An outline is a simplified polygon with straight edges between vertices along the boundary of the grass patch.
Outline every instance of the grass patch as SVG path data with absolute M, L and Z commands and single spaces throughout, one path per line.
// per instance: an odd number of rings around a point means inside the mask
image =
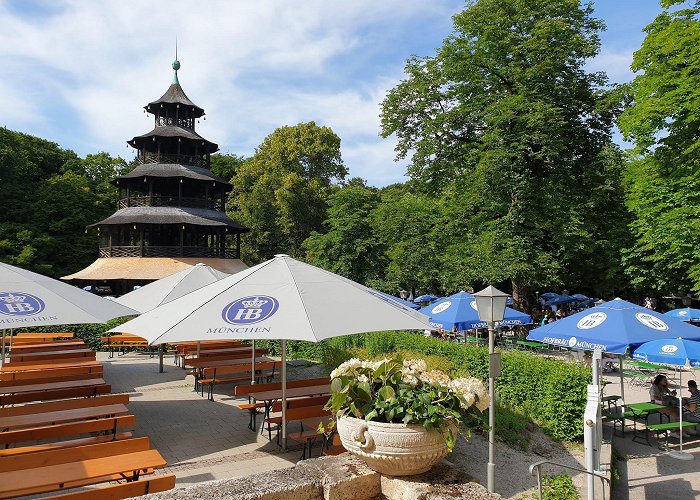
M 542 475 L 542 496 L 543 500 L 580 500 L 580 495 L 573 483 L 573 479 L 567 475 L 564 474 L 560 475 Z M 537 498 L 537 492 L 533 492 L 532 498 Z

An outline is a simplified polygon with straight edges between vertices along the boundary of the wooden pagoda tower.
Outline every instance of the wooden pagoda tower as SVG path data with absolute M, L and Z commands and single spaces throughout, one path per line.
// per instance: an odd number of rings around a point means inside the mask
M 199 136 L 194 127 L 205 112 L 188 98 L 178 80 L 179 61 L 175 60 L 172 65 L 175 72 L 173 82 L 163 96 L 145 106 L 145 111 L 155 116 L 155 127 L 149 132 L 131 139 L 128 144 L 136 149 L 138 166 L 130 172 L 111 181 L 120 190 L 117 211 L 109 217 L 88 227 L 96 229 L 99 235 L 99 258 L 87 268 L 63 278 L 95 286 L 103 293 L 124 294 L 135 287 L 174 273 L 201 262 L 228 274 L 247 268 L 240 260 L 240 235 L 250 230 L 228 217 L 225 212 L 225 201 L 232 185 L 210 172 L 210 155 L 218 150 L 218 145 Z

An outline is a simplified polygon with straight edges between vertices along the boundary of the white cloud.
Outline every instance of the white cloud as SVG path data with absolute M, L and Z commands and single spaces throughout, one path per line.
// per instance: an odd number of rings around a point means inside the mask
M 209 112 L 197 130 L 227 151 L 250 155 L 263 138 L 279 126 L 312 120 L 331 127 L 341 136 L 346 162 L 354 176 L 362 175 L 375 185 L 400 180 L 405 168 L 393 164 L 393 141 L 379 139 L 379 105 L 385 94 L 400 78 L 403 62 L 413 50 L 405 42 L 428 40 L 435 47 L 448 34 L 456 0 L 403 0 L 336 2 L 313 0 L 303 2 L 159 1 L 100 1 L 67 0 L 42 6 L 43 12 L 21 12 L 22 3 L 0 3 L 0 102 L 3 125 L 43 136 L 82 153 L 104 150 L 130 158 L 133 154 L 124 142 L 153 128 L 152 116 L 145 117 L 140 107 L 162 95 L 170 82 L 175 35 L 179 38 L 180 80 L 189 97 Z M 393 55 L 388 63 L 382 59 L 384 53 Z
M 606 49 L 604 47 L 596 57 L 587 64 L 587 69 L 591 71 L 604 71 L 607 75 L 611 83 L 625 83 L 631 81 L 635 76 L 630 67 L 633 60 L 633 49 L 624 50 Z

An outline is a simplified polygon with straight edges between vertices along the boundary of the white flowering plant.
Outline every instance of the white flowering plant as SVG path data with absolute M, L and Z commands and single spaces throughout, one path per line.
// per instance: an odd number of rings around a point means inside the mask
M 449 449 L 454 447 L 456 436 L 452 429 L 458 429 L 468 412 L 476 410 L 483 412 L 489 405 L 489 397 L 482 381 L 472 377 L 452 378 L 438 370 L 428 370 L 425 361 L 419 358 L 401 361 L 386 359 L 375 361 L 361 360 L 353 358 L 341 364 L 331 374 L 331 397 L 327 406 L 336 414 L 347 415 L 366 420 L 393 423 L 419 424 L 426 428 L 441 432 Z

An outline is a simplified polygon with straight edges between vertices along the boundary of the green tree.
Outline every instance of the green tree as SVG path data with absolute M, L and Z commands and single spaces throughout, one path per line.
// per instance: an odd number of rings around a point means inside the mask
M 636 286 L 651 291 L 668 292 L 700 290 L 700 106 L 700 2 L 682 2 L 678 0 L 662 0 L 664 10 L 645 30 L 647 34 L 641 48 L 635 53 L 632 68 L 638 74 L 629 86 L 632 103 L 620 117 L 619 125 L 626 137 L 634 141 L 633 159 L 628 172 L 628 207 L 635 216 L 631 226 L 636 241 L 625 250 L 625 268 Z
M 303 244 L 306 251 L 306 261 L 371 287 L 377 286 L 382 280 L 386 261 L 384 244 L 376 237 L 373 229 L 371 215 L 379 204 L 380 198 L 377 189 L 366 187 L 361 179 L 352 178 L 346 187 L 335 191 L 328 199 L 327 218 L 324 223 L 326 230 L 323 234 L 313 231 Z
M 611 142 L 611 129 L 619 107 L 618 95 L 609 88 L 604 74 L 585 72 L 585 61 L 597 54 L 602 23 L 592 16 L 592 7 L 575 0 L 477 0 L 454 17 L 454 32 L 433 57 L 410 58 L 406 66 L 407 78 L 390 91 L 382 106 L 382 133 L 398 135 L 398 157 L 412 156 L 408 171 L 418 189 L 447 199 L 443 231 L 450 236 L 443 253 L 448 274 L 441 279 L 447 283 L 510 281 L 516 303 L 526 308 L 534 286 L 556 286 L 572 280 L 569 263 L 595 261 L 594 270 L 616 266 L 616 251 L 599 254 L 596 249 L 613 241 L 596 212 L 626 220 L 621 197 L 609 192 L 590 197 L 604 174 L 608 185 L 620 185 L 623 162 Z M 593 284 L 598 277 L 590 275 L 577 278 Z
M 335 187 L 334 183 L 343 181 L 347 173 L 340 154 L 340 139 L 329 127 L 320 127 L 312 122 L 277 129 L 264 140 L 251 159 L 240 165 L 232 181 L 234 188 L 229 199 L 228 210 L 231 217 L 251 228 L 251 232 L 243 237 L 242 257 L 246 262 L 255 263 L 269 258 L 278 253 L 285 253 L 297 257 L 304 256 L 303 243 L 313 231 L 321 231 L 326 214 L 327 199 Z
M 0 213 L 0 260 L 52 276 L 59 277 L 84 267 L 96 258 L 98 243 L 95 234 L 87 234 L 85 227 L 107 216 L 115 209 L 116 191 L 107 181 L 126 166 L 124 160 L 101 153 L 81 159 L 71 151 L 67 151 L 48 141 L 0 127 L 0 198 L 3 202 L 3 209 Z
M 228 182 L 234 177 L 242 164 L 247 160 L 244 156 L 233 154 L 216 154 L 211 157 L 211 164 L 210 169 L 213 174 Z

